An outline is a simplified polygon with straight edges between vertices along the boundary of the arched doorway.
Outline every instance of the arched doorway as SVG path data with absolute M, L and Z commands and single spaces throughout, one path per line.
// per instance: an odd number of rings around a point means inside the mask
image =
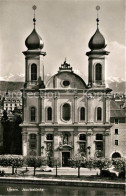
M 121 158 L 121 157 L 120 153 L 116 152 L 112 154 L 112 158 Z

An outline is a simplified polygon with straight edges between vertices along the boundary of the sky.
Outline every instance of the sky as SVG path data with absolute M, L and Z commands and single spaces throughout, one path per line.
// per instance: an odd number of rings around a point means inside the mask
M 24 78 L 25 68 L 25 57 L 22 53 L 22 51 L 26 51 L 25 40 L 32 31 L 33 29 L 33 11 L 32 7 L 35 3 L 37 7 L 36 14 L 36 30 L 42 38 L 44 42 L 44 46 L 43 50 L 48 54 L 41 61 L 42 65 L 44 63 L 45 74 L 50 74 L 52 75 L 56 73 L 66 57 L 67 61 L 79 75 L 83 75 L 83 79 L 87 82 L 88 74 L 88 57 L 85 55 L 87 51 L 91 51 L 88 47 L 88 42 L 96 30 L 96 20 L 97 16 L 96 7 L 98 4 L 100 7 L 99 15 L 100 23 L 99 28 L 106 41 L 107 47 L 105 49 L 111 53 L 106 58 L 106 79 L 125 80 L 125 5 L 124 0 L 52 0 L 0 0 L 0 80 L 21 80 Z

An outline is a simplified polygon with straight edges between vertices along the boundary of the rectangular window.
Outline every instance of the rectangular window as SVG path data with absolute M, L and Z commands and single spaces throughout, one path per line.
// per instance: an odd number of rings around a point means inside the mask
M 115 140 L 115 145 L 118 146 L 118 140 Z
M 32 140 L 36 140 L 36 134 L 30 134 L 30 139 Z
M 115 124 L 118 124 L 119 123 L 118 119 L 115 119 Z
M 118 133 L 118 129 L 115 129 L 115 133 L 117 136 Z
M 53 135 L 51 134 L 47 134 L 46 137 L 47 140 L 53 140 Z
M 36 149 L 36 142 L 32 141 L 34 142 L 30 142 L 30 148 L 32 149 Z
M 29 140 L 29 145 L 30 149 L 36 149 L 37 142 L 36 138 L 36 134 L 30 134 L 29 136 L 30 142 Z
M 103 142 L 96 142 L 95 149 L 98 150 L 103 150 Z

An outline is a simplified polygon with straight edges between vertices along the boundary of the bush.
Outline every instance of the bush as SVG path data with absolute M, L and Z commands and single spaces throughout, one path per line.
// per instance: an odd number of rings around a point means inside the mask
M 37 156 L 28 156 L 26 157 L 25 158 L 25 164 L 26 162 L 27 166 L 32 167 L 34 167 L 34 175 L 35 177 L 35 172 L 36 168 L 42 166 L 42 165 L 46 165 L 47 161 L 45 157 Z
M 77 167 L 86 166 L 86 158 L 84 156 L 83 157 L 81 153 L 79 153 L 74 156 L 69 160 L 71 168 L 72 167 Z
M 112 164 L 114 165 L 115 169 L 116 169 L 121 172 L 125 172 L 126 159 L 124 158 L 114 158 L 116 159 L 112 159 Z
M 105 169 L 109 168 L 111 165 L 111 161 L 109 159 L 105 158 L 98 158 L 94 159 L 89 159 L 87 162 L 87 168 L 88 168 L 92 169 L 90 168 L 99 169 L 100 170 L 100 174 L 102 177 L 102 170 Z
M 22 167 L 23 165 L 24 160 L 23 156 L 19 155 L 1 155 L 0 158 L 0 165 L 4 167 L 12 166 L 10 167 L 12 167 L 12 174 L 14 174 L 14 168 L 17 167 Z
M 101 176 L 104 177 L 111 177 L 111 172 L 108 170 L 102 170 L 101 172 Z
M 111 172 L 110 171 L 111 176 L 110 174 L 111 179 L 113 179 L 117 178 L 117 175 L 115 173 Z
M 125 180 L 125 172 L 121 171 L 123 172 L 120 172 L 118 177 L 120 178 L 124 178 Z

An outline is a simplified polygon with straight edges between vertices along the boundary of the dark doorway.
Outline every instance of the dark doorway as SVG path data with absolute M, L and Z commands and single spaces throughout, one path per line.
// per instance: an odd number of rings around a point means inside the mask
M 69 162 L 70 156 L 70 152 L 62 152 L 62 167 L 69 167 Z
M 112 158 L 121 158 L 121 157 L 120 153 L 116 152 L 112 154 Z

